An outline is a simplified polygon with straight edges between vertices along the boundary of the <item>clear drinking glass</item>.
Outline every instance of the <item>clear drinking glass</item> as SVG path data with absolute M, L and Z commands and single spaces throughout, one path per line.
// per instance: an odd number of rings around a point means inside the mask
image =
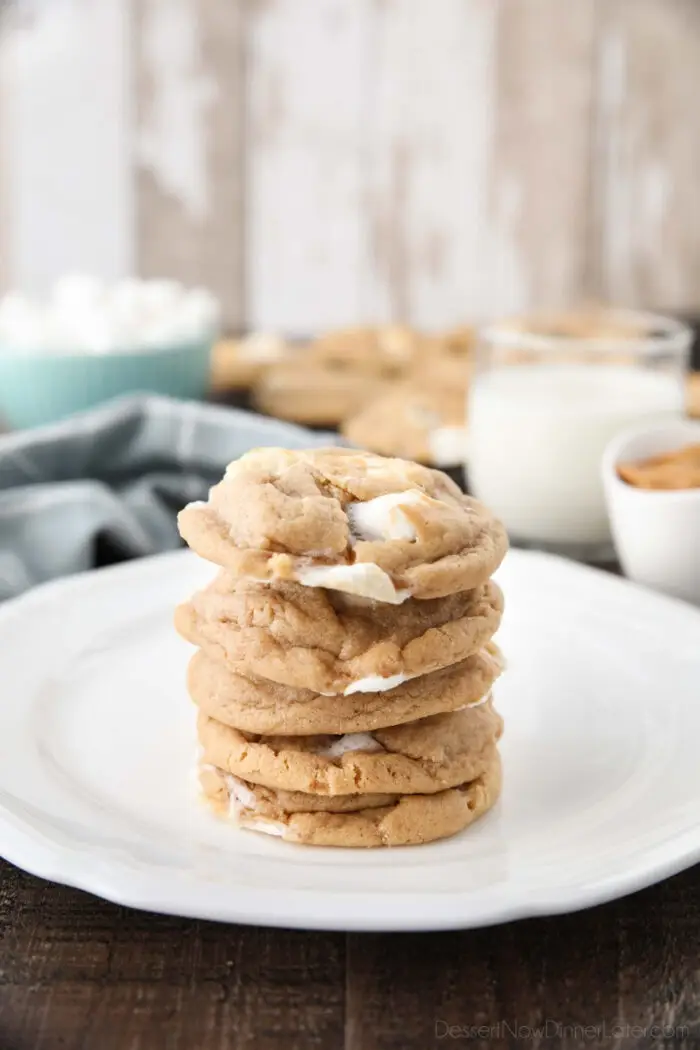
M 489 506 L 505 523 L 513 542 L 592 561 L 610 558 L 612 547 L 600 473 L 600 461 L 607 442 L 619 431 L 638 422 L 679 416 L 684 412 L 685 382 L 692 331 L 679 321 L 646 313 L 608 310 L 586 313 L 524 317 L 499 322 L 482 331 L 477 351 L 475 374 L 469 388 L 467 469 L 470 491 Z

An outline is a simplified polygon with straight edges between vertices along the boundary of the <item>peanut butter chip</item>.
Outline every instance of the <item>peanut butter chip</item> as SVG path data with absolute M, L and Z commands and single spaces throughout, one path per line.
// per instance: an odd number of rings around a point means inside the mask
M 678 450 L 657 455 L 638 462 L 619 464 L 617 469 L 619 477 L 627 483 L 636 487 L 651 490 L 678 490 L 700 488 L 700 443 L 688 445 Z

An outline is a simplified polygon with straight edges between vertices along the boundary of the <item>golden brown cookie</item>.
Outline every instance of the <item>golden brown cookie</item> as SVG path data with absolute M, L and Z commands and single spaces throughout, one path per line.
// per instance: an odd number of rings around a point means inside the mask
M 688 415 L 700 418 L 700 372 L 692 372 L 688 378 L 687 383 L 687 399 Z
M 465 784 L 429 795 L 396 795 L 387 805 L 377 805 L 374 797 L 371 805 L 338 811 L 336 798 L 323 800 L 330 805 L 324 810 L 318 809 L 318 796 L 309 795 L 307 809 L 286 810 L 281 799 L 275 804 L 277 792 L 256 786 L 208 767 L 200 778 L 204 794 L 219 814 L 224 813 L 240 827 L 280 837 L 285 841 L 314 845 L 362 848 L 419 844 L 450 837 L 470 825 L 495 804 L 501 791 L 501 768 L 498 753 L 494 748 L 488 767 L 481 776 Z M 368 796 L 339 796 L 346 799 L 354 799 L 353 806 Z M 228 806 L 224 800 L 228 792 Z
M 451 467 L 461 463 L 465 460 L 466 432 L 465 421 L 466 377 L 461 384 L 431 385 L 414 381 L 399 384 L 344 423 L 341 428 L 343 435 L 355 445 L 382 455 L 400 457 L 439 467 Z
M 287 359 L 298 351 L 279 336 L 274 334 L 259 332 L 237 339 L 225 339 L 218 342 L 214 347 L 212 363 L 212 390 L 219 391 L 249 389 L 271 363 Z
M 502 732 L 502 720 L 488 700 L 483 704 L 367 733 L 346 734 L 341 736 L 263 736 L 245 733 L 216 721 L 201 712 L 198 721 L 198 733 L 202 751 L 202 761 L 249 782 L 274 789 L 326 795 L 435 793 L 474 779 L 484 773 L 496 742 Z
M 398 324 L 388 324 L 381 326 L 369 326 L 341 329 L 328 332 L 315 340 L 310 346 L 310 358 L 330 369 L 342 369 L 347 372 L 391 379 L 400 378 L 422 351 L 425 339 L 421 334 L 407 326 Z
M 435 714 L 457 710 L 469 704 L 476 704 L 486 697 L 503 669 L 503 659 L 497 647 L 492 644 L 480 652 L 454 665 L 409 681 L 387 692 L 355 693 L 348 696 L 326 695 L 307 689 L 295 689 L 268 681 L 255 680 L 231 673 L 222 662 L 210 659 L 204 652 L 196 653 L 189 664 L 188 688 L 193 701 L 210 717 L 250 733 L 289 735 L 342 734 L 364 732 L 414 721 Z
M 230 465 L 223 480 L 211 489 L 208 502 L 191 504 L 178 515 L 181 535 L 197 553 L 235 573 L 260 580 L 281 579 L 296 580 L 306 586 L 331 588 L 398 605 L 411 596 L 426 600 L 479 586 L 491 576 L 505 555 L 508 543 L 504 527 L 480 502 L 463 494 L 455 483 L 440 472 L 406 461 L 336 448 L 293 452 L 271 448 L 254 450 Z
M 285 362 L 267 367 L 252 392 L 253 405 L 260 411 L 275 417 L 310 426 L 337 426 L 349 415 L 353 414 L 382 394 L 386 388 L 386 382 L 378 376 L 370 373 L 356 372 L 309 359 L 308 353 L 302 353 L 292 362 Z
M 308 588 L 296 583 L 265 584 L 234 577 L 222 570 L 206 589 L 197 593 L 175 611 L 175 626 L 185 639 L 204 649 L 212 658 L 223 661 L 230 671 L 329 694 L 380 691 L 393 688 L 408 679 L 454 664 L 484 647 L 500 626 L 504 597 L 493 580 L 475 589 L 432 600 L 410 600 L 397 607 L 318 588 Z
M 269 789 L 257 784 L 249 783 L 200 759 L 198 769 L 199 781 L 207 802 L 221 817 L 231 816 L 234 820 L 239 803 L 247 801 L 250 808 L 254 805 L 257 816 L 274 821 L 281 810 L 286 814 L 310 812 L 342 813 L 390 805 L 396 801 L 395 793 L 377 794 L 323 796 L 294 791 Z

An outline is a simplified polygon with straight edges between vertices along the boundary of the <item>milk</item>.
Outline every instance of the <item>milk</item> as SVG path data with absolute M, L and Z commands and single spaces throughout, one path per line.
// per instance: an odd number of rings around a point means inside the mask
M 683 412 L 684 394 L 678 371 L 673 374 L 629 365 L 538 363 L 494 368 L 477 376 L 471 386 L 468 408 L 468 466 L 470 490 L 502 519 L 513 539 L 558 547 L 607 545 L 610 536 L 600 473 L 601 454 L 610 438 L 626 427 L 641 421 L 667 418 Z

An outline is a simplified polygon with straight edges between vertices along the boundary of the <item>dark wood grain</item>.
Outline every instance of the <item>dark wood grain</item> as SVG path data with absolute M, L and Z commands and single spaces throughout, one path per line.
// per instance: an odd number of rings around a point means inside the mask
M 697 1047 L 700 1043 L 700 993 L 697 950 L 699 929 L 698 898 L 700 871 L 696 869 L 623 900 L 573 915 L 518 922 L 495 928 L 457 933 L 389 937 L 371 935 L 349 938 L 347 1009 L 351 1020 L 346 1050 L 388 1050 L 392 1048 L 468 1045 L 471 1049 L 536 1044 L 538 1029 L 546 1046 Z M 459 1037 L 445 1034 L 449 1026 L 489 1030 Z M 653 1026 L 666 1027 L 666 1039 L 653 1032 Z
M 229 1047 L 260 1050 L 335 1050 L 421 1050 L 437 1046 L 512 1047 L 539 1045 L 556 1047 L 695 1048 L 700 1044 L 700 867 L 617 902 L 572 915 L 512 923 L 491 929 L 437 934 L 351 935 L 265 930 L 145 914 L 106 903 L 78 891 L 49 884 L 2 863 L 0 870 L 0 1049 L 5 1050 L 223 1050 Z
M 0 1050 L 223 1050 L 229 1046 L 278 1050 L 343 1046 L 345 977 L 345 940 L 342 934 L 305 933 L 230 926 L 141 913 L 106 903 L 79 891 L 45 883 L 3 864 L 0 875 Z

